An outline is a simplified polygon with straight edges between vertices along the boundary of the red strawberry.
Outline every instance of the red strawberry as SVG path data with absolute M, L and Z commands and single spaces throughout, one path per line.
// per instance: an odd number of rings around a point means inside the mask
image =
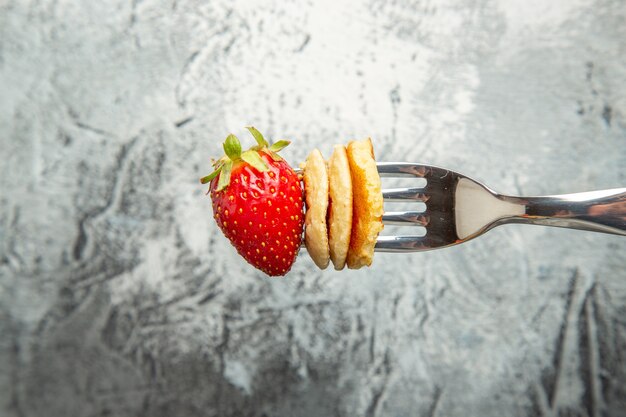
M 219 227 L 236 249 L 250 264 L 271 276 L 286 275 L 294 262 L 301 244 L 303 229 L 303 194 L 297 174 L 277 153 L 291 142 L 279 141 L 270 146 L 260 133 L 253 127 L 248 128 L 259 144 L 242 153 L 239 140 L 232 134 L 228 136 L 224 144 L 225 156 L 214 163 L 215 171 L 200 181 L 204 184 L 210 182 L 209 191 L 211 195 L 214 217 Z

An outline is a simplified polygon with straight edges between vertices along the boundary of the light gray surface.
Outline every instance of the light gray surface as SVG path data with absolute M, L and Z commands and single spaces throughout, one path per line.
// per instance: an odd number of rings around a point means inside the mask
M 3 0 L 0 9 L 0 416 L 437 416 L 626 415 L 626 238 L 574 231 L 516 226 L 497 229 L 477 240 L 451 249 L 406 256 L 378 254 L 371 270 L 319 272 L 304 252 L 286 279 L 267 279 L 240 260 L 210 218 L 210 201 L 196 179 L 209 172 L 209 156 L 218 156 L 221 141 L 230 130 L 251 142 L 242 127 L 252 123 L 273 139 L 290 138 L 294 143 L 283 155 L 295 165 L 315 146 L 328 156 L 334 143 L 372 135 L 378 159 L 420 161 L 452 168 L 482 180 L 499 191 L 523 194 L 559 193 L 626 186 L 626 6 L 622 0 L 444 1 L 137 1 Z

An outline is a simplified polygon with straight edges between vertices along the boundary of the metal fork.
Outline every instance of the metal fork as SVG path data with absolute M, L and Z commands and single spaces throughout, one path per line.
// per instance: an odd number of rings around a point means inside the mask
M 376 252 L 408 252 L 423 251 L 447 247 L 465 242 L 481 235 L 491 229 L 502 224 L 517 223 L 571 228 L 626 236 L 626 188 L 539 197 L 521 197 L 499 194 L 479 182 L 453 171 L 435 166 L 412 163 L 397 163 L 379 162 L 377 166 L 380 177 L 409 178 L 421 178 L 426 180 L 425 186 L 382 190 L 385 202 L 424 202 L 427 208 L 423 211 L 384 212 L 383 223 L 389 225 L 411 225 L 422 226 L 425 230 L 425 235 L 397 236 L 379 236 L 375 248 Z

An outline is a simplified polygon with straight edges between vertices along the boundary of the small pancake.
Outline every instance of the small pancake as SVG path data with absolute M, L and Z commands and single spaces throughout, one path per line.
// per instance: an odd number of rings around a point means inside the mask
M 370 266 L 372 262 L 377 236 L 383 228 L 382 218 L 383 212 L 383 200 L 380 177 L 377 170 L 371 139 L 360 141 L 353 141 L 348 144 L 347 151 L 351 174 L 353 195 L 353 219 L 349 249 L 347 257 L 347 264 L 349 269 L 358 269 L 364 266 Z
M 342 145 L 335 145 L 333 153 L 328 163 L 329 169 L 329 217 L 328 215 L 330 256 L 336 270 L 340 270 L 344 268 L 349 247 L 352 227 L 353 207 L 352 182 L 349 163 L 346 148 Z
M 309 155 L 303 168 L 304 174 L 303 176 L 306 200 L 305 227 L 305 242 L 308 253 L 319 268 L 324 269 L 328 266 L 330 257 L 329 248 L 328 233 L 326 221 L 328 205 L 329 185 L 329 181 L 326 164 L 319 150 L 315 149 Z

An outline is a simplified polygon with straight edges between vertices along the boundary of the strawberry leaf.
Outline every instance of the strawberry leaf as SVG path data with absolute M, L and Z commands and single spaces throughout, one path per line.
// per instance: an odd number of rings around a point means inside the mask
M 268 143 L 260 132 L 255 128 L 251 126 L 247 127 L 246 127 L 254 137 L 258 144 L 260 148 L 266 147 L 269 145 Z
M 242 159 L 250 165 L 259 171 L 262 172 L 268 171 L 269 169 L 266 163 L 262 159 L 257 151 L 253 150 L 248 150 L 241 155 L 241 159 Z
M 283 149 L 291 143 L 290 141 L 284 140 L 280 140 L 273 144 L 269 147 L 270 151 L 274 152 L 278 152 Z
M 231 134 L 226 138 L 223 147 L 226 154 L 231 160 L 235 160 L 240 158 L 241 152 L 241 145 L 239 141 L 235 135 Z
M 216 189 L 217 191 L 221 191 L 229 185 L 233 163 L 231 159 L 230 161 L 225 162 L 220 172 L 220 175 Z
M 221 167 L 220 167 L 207 176 L 203 177 L 200 181 L 202 184 L 206 184 L 213 180 L 220 172 L 221 171 Z
M 284 159 L 276 153 L 270 151 L 269 154 L 272 159 L 277 162 L 281 161 Z

